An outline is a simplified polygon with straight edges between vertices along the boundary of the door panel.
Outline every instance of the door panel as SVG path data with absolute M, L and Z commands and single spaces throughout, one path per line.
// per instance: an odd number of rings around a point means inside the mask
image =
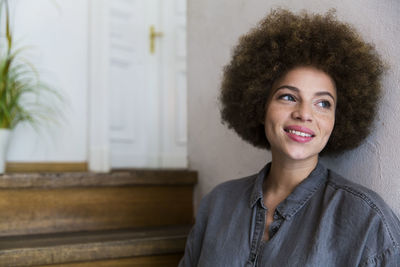
M 160 55 L 149 53 L 149 35 L 148 30 L 151 25 L 157 24 L 160 16 L 159 0 L 140 0 L 130 1 L 118 0 L 110 2 L 110 15 L 109 19 L 110 31 L 110 130 L 111 156 L 111 164 L 112 168 L 125 167 L 156 167 L 160 166 L 159 151 L 159 100 L 159 73 Z

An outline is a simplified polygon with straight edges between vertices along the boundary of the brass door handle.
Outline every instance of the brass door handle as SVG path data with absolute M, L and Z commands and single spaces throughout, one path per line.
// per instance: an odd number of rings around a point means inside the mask
M 162 37 L 163 35 L 163 33 L 161 32 L 156 32 L 155 29 L 154 25 L 151 25 L 150 28 L 150 36 L 149 34 L 150 40 L 150 53 L 153 54 L 155 53 L 155 38 L 158 37 Z

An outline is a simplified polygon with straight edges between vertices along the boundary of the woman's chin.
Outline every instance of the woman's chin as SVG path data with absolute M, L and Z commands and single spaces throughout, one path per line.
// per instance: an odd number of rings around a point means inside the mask
M 279 146 L 271 147 L 272 158 L 279 159 L 285 159 L 291 161 L 296 161 L 313 160 L 318 159 L 318 156 L 324 147 L 322 144 L 317 146 L 316 144 L 307 144 L 309 145 L 301 144 L 302 145 L 290 143 L 280 144 Z
M 318 158 L 319 153 L 316 151 L 310 151 L 302 149 L 301 150 L 297 149 L 290 149 L 292 150 L 287 150 L 286 153 L 284 153 L 287 158 L 291 160 L 297 161 L 301 161 L 313 159 Z

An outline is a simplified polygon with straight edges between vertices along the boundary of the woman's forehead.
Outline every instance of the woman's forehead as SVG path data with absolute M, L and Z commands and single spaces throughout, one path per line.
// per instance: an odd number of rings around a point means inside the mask
M 274 83 L 273 90 L 273 94 L 279 89 L 286 89 L 294 91 L 298 93 L 309 94 L 320 94 L 320 92 L 327 92 L 332 95 L 335 100 L 336 98 L 336 91 L 335 84 L 331 76 L 321 70 L 314 67 L 310 67 L 298 67 L 288 71 L 280 78 Z

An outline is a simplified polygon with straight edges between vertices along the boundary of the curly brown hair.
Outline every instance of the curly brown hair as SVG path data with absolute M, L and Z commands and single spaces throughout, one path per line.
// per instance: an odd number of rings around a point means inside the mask
M 336 154 L 357 147 L 368 135 L 375 115 L 380 94 L 380 79 L 384 70 L 384 65 L 372 44 L 364 42 L 355 29 L 348 24 L 338 21 L 333 10 L 323 15 L 303 13 L 297 15 L 285 9 L 278 9 L 273 11 L 248 33 L 241 37 L 238 44 L 234 49 L 231 61 L 224 69 L 220 99 L 221 103 L 221 115 L 222 121 L 227 123 L 228 127 L 234 129 L 240 137 L 257 147 L 270 149 L 270 145 L 265 135 L 264 124 L 266 103 L 274 82 L 290 70 L 299 66 L 312 66 L 325 72 L 332 77 L 335 83 L 337 92 L 337 104 L 335 116 L 335 126 L 330 138 L 322 153 L 329 154 Z

